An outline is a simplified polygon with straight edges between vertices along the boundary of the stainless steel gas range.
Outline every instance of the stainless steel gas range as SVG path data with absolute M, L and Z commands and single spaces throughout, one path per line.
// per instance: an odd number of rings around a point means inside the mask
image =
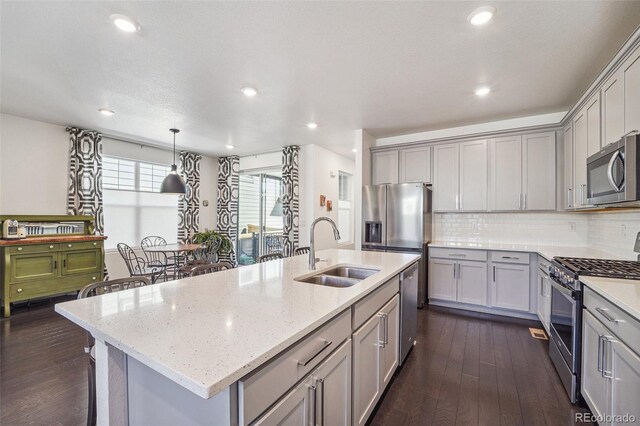
M 599 259 L 556 257 L 551 264 L 549 273 L 552 287 L 551 300 L 550 340 L 549 349 L 550 357 L 560 377 L 572 403 L 577 403 L 580 399 L 581 344 L 582 338 L 582 285 L 580 281 L 580 276 L 594 276 L 631 279 L 640 279 L 640 262 Z

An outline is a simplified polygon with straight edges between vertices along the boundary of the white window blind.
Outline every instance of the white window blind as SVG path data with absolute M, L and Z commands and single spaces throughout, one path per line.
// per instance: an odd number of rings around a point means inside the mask
M 166 239 L 168 243 L 175 243 L 177 239 L 178 213 L 178 195 L 159 193 L 160 184 L 170 170 L 170 166 L 135 161 L 111 157 L 103 157 L 103 186 L 105 234 L 109 237 L 105 242 L 105 248 L 110 249 L 116 248 L 118 243 L 125 243 L 133 247 L 138 247 L 143 237 L 150 236 L 160 236 Z

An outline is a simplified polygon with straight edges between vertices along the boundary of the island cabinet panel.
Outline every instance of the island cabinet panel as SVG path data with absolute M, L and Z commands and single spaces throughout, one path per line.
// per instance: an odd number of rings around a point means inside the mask
M 351 331 L 351 310 L 348 309 L 337 317 L 331 320 L 319 329 L 315 331 L 278 356 L 268 364 L 238 381 L 238 388 L 240 419 L 240 424 L 248 424 L 253 421 L 290 389 L 295 383 L 309 375 L 336 347 L 349 338 Z
M 353 425 L 364 425 L 372 411 L 382 392 L 381 364 L 382 360 L 382 350 L 380 343 L 383 336 L 383 330 L 381 326 L 381 317 L 375 315 L 353 334 L 354 359 L 353 368 Z
M 353 307 L 353 330 L 357 329 L 367 320 L 372 316 L 390 299 L 397 293 L 399 292 L 400 281 L 398 275 L 383 285 L 372 293 L 356 303 Z
M 313 378 L 309 377 L 301 383 L 282 399 L 270 410 L 263 416 L 254 423 L 255 425 L 272 426 L 278 426 L 283 425 L 292 426 L 306 426 L 315 425 L 313 418 L 312 409 L 315 399 L 315 395 L 316 389 L 313 382 Z
M 399 295 L 396 295 L 389 301 L 359 329 L 353 335 L 354 356 L 353 365 L 353 425 L 362 425 L 366 423 L 372 411 L 392 377 L 398 365 L 399 359 Z
M 314 380 L 315 394 L 315 424 L 326 425 L 345 426 L 351 424 L 352 413 L 351 388 L 352 342 L 350 338 L 325 361 L 320 365 L 312 375 Z

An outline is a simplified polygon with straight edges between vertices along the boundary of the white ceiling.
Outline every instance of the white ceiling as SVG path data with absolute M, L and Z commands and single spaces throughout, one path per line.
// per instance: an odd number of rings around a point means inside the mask
M 243 154 L 270 151 L 285 145 L 316 143 L 350 156 L 354 129 L 367 128 L 377 137 L 564 110 L 575 102 L 640 22 L 640 1 L 486 2 L 18 2 L 1 2 L 1 112 L 61 124 L 72 124 L 134 139 L 167 143 L 171 142 L 170 126 L 182 129 L 177 145 L 212 155 L 228 154 L 224 145 L 229 141 L 238 146 L 234 153 Z M 496 18 L 485 27 L 472 27 L 465 19 L 476 7 L 488 3 L 498 8 Z M 129 35 L 116 30 L 108 18 L 113 13 L 127 14 L 141 24 L 141 32 Z M 478 84 L 489 84 L 493 92 L 485 98 L 477 98 L 472 92 Z M 258 88 L 259 96 L 247 99 L 238 90 L 247 84 Z M 101 106 L 117 111 L 114 117 L 105 117 L 96 112 Z M 320 123 L 317 130 L 307 130 L 305 123 L 312 120 Z

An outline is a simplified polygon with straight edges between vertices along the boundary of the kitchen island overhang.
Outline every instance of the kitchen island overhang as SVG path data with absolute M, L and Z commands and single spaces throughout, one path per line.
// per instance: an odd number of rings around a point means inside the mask
M 96 340 L 96 360 L 99 422 L 110 422 L 118 418 L 118 411 L 133 410 L 124 417 L 130 419 L 135 411 L 130 400 L 136 387 L 129 374 L 140 374 L 135 378 L 164 383 L 152 388 L 171 388 L 187 390 L 183 400 L 196 396 L 203 401 L 192 403 L 199 405 L 210 399 L 211 406 L 237 403 L 235 387 L 237 381 L 272 359 L 373 292 L 420 258 L 415 255 L 332 249 L 319 252 L 319 256 L 327 261 L 319 263 L 317 273 L 341 265 L 378 269 L 378 272 L 350 287 L 336 288 L 300 282 L 295 279 L 311 275 L 304 255 L 125 291 L 56 305 L 56 311 L 91 333 Z M 234 423 L 235 412 L 231 408 L 218 421 Z M 160 377 L 152 378 L 153 373 L 159 373 Z

